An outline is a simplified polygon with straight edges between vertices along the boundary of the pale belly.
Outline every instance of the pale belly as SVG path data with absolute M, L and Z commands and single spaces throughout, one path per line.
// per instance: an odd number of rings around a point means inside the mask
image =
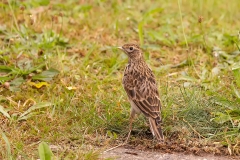
M 131 110 L 135 112 L 136 114 L 140 114 L 141 112 L 141 110 L 136 106 L 132 100 L 129 100 L 131 105 Z

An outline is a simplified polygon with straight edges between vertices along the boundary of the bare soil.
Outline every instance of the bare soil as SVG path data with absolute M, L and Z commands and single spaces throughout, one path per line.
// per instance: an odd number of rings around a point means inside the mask
M 101 156 L 100 157 L 104 159 L 105 158 L 109 158 L 119 160 L 239 160 L 240 158 L 240 157 L 220 156 L 213 155 L 204 153 L 206 154 L 196 155 L 192 154 L 176 153 L 177 152 L 171 153 L 162 153 L 155 150 L 145 150 L 133 149 L 124 147 L 120 147 L 115 149 L 114 149 L 107 152 L 103 152 Z
M 115 148 L 116 144 L 111 146 L 114 148 L 109 147 L 111 150 L 108 151 L 107 149 L 101 154 L 101 158 L 111 158 L 119 160 L 176 160 L 240 160 L 240 156 L 237 154 L 230 155 L 228 147 L 224 146 L 219 143 L 207 143 L 198 139 L 192 139 L 192 141 L 181 140 L 175 137 L 172 137 L 164 142 L 160 143 L 155 143 L 148 137 L 141 137 L 142 141 L 136 140 L 131 140 L 128 144 Z

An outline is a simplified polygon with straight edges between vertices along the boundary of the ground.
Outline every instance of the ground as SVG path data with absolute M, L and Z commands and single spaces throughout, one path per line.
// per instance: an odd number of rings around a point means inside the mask
M 207 154 L 201 155 L 186 154 L 180 153 L 162 153 L 154 151 L 145 151 L 133 149 L 127 149 L 120 147 L 121 148 L 117 148 L 108 152 L 103 152 L 100 157 L 101 158 L 111 158 L 119 160 L 226 160 L 237 159 L 237 157 L 221 156 L 215 156 Z
M 130 0 L 53 0 L 0 0 L 0 7 L 0 159 L 52 159 L 96 159 L 101 157 L 102 150 L 116 146 L 124 141 L 128 132 L 130 105 L 122 85 L 123 72 L 128 60 L 127 56 L 116 48 L 126 43 L 138 43 L 143 50 L 146 62 L 153 71 L 158 85 L 162 107 L 163 130 L 166 140 L 163 144 L 157 146 L 150 132 L 147 120 L 141 115 L 136 118 L 133 124 L 133 130 L 128 144 L 131 148 L 148 151 L 154 149 L 154 154 L 169 156 L 170 152 L 193 154 L 199 153 L 233 157 L 240 155 L 240 62 L 240 53 L 239 12 L 240 0 L 212 0 L 207 1 L 185 0 L 143 0 L 138 2 Z M 130 157 L 135 155 L 125 154 Z

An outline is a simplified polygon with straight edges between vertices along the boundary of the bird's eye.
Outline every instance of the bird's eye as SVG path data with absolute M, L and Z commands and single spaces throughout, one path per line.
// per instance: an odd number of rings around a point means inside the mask
M 128 48 L 132 51 L 133 49 L 133 47 Z

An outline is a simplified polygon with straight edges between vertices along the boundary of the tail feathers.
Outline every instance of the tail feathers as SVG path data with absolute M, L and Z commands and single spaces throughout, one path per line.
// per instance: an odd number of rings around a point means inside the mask
M 163 141 L 164 139 L 163 133 L 161 128 L 160 123 L 158 126 L 157 120 L 150 117 L 149 118 L 150 128 L 153 135 L 154 136 L 156 137 L 158 141 Z

